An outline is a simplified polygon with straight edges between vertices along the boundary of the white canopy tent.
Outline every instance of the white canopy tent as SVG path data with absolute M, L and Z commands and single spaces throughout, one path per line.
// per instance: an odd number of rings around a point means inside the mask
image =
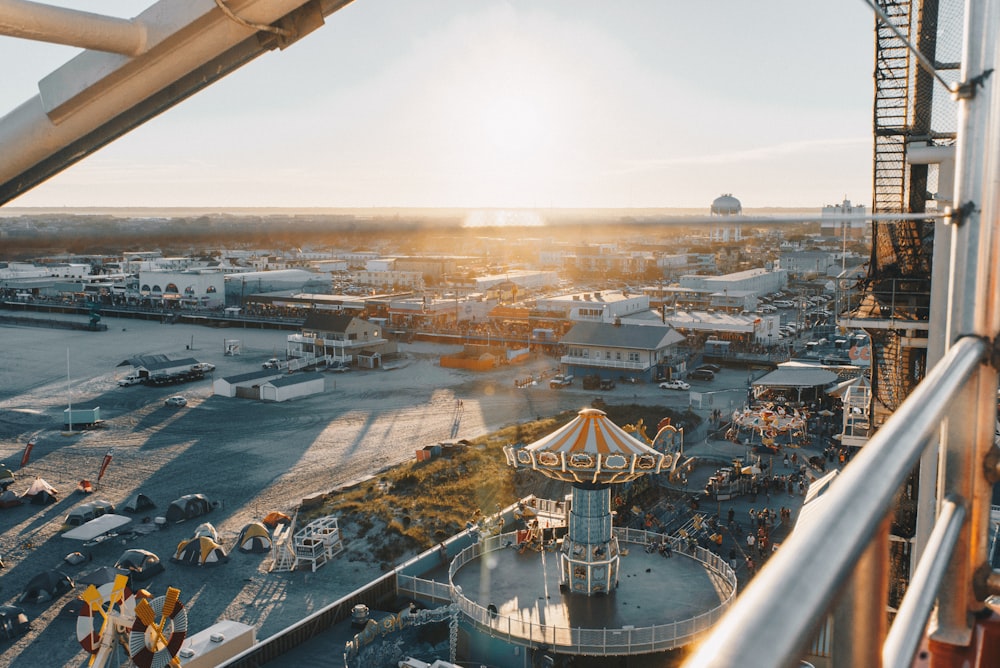
M 107 514 L 89 521 L 80 526 L 66 532 L 62 534 L 64 538 L 88 542 L 131 523 L 132 519 L 130 517 L 114 514 Z

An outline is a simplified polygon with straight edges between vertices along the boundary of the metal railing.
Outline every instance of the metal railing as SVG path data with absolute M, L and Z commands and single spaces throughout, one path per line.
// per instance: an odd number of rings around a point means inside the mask
M 595 656 L 612 656 L 666 651 L 692 643 L 709 631 L 728 609 L 736 595 L 737 583 L 736 575 L 725 560 L 705 548 L 697 547 L 691 552 L 679 551 L 674 554 L 698 560 L 721 579 L 720 585 L 726 588 L 725 599 L 717 606 L 695 617 L 666 624 L 643 627 L 607 628 L 599 629 L 555 626 L 535 623 L 518 617 L 497 613 L 470 600 L 454 582 L 455 574 L 466 564 L 490 552 L 502 549 L 516 538 L 513 532 L 487 538 L 462 550 L 450 564 L 449 579 L 452 598 L 465 618 L 482 631 L 517 645 L 547 645 L 556 652 Z M 614 533 L 620 543 L 633 543 L 638 550 L 651 542 L 658 543 L 665 537 L 661 534 L 632 529 L 615 528 Z M 406 586 L 430 592 L 437 591 L 433 582 L 415 579 Z
M 971 336 L 959 340 L 943 359 L 856 456 L 827 492 L 802 514 L 794 531 L 742 594 L 723 621 L 687 666 L 787 665 L 803 653 L 866 549 L 876 540 L 893 497 L 948 413 L 953 399 L 985 359 L 990 346 L 985 341 Z
M 652 364 L 619 360 L 612 360 L 578 356 L 564 355 L 560 359 L 560 363 L 566 365 L 584 366 L 596 368 L 615 369 L 633 371 L 642 371 L 648 369 Z
M 932 665 L 972 665 L 962 657 L 996 649 L 973 644 L 977 623 L 975 613 L 984 609 L 987 596 L 1000 594 L 1000 575 L 988 567 L 987 552 L 991 490 L 1000 475 L 995 435 L 1000 299 L 1000 96 L 996 87 L 1000 63 L 995 26 L 1000 19 L 1000 0 L 968 0 L 966 7 L 957 149 L 952 225 L 936 223 L 932 285 L 928 295 L 907 295 L 899 301 L 891 286 L 870 286 L 886 309 L 873 312 L 874 319 L 899 320 L 888 327 L 907 330 L 901 301 L 927 308 L 926 314 L 913 311 L 914 320 L 928 330 L 929 373 L 864 446 L 825 493 L 803 509 L 795 529 L 686 665 L 692 667 L 795 666 L 832 612 L 832 666 L 910 666 L 919 641 L 928 634 Z M 920 460 L 920 494 L 937 498 L 934 531 L 913 546 L 920 558 L 891 628 L 887 629 L 889 515 L 895 494 Z M 923 482 L 928 466 L 932 471 L 930 484 Z M 926 625 L 936 603 L 932 625 Z

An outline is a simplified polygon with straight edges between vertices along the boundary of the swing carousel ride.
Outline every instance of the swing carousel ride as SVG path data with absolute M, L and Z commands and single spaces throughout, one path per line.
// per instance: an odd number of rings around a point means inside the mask
M 790 409 L 770 403 L 756 407 L 750 407 L 733 413 L 730 427 L 726 433 L 727 439 L 739 442 L 742 430 L 748 430 L 750 434 L 759 436 L 763 445 L 768 449 L 777 450 L 779 437 L 784 436 L 788 438 L 783 444 L 795 447 L 808 444 L 810 440 L 807 429 L 809 415 L 804 409 Z

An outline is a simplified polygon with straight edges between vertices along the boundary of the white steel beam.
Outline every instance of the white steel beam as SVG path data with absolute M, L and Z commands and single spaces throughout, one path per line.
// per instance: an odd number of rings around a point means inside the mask
M 0 0 L 0 35 L 66 45 L 133 56 L 140 54 L 144 49 L 146 38 L 144 25 L 138 21 L 106 16 L 22 0 Z
M 86 50 L 44 78 L 39 84 L 39 93 L 0 119 L 0 205 L 22 193 L 271 48 L 283 48 L 322 25 L 324 17 L 349 4 L 352 0 L 225 0 L 226 7 L 239 21 L 221 11 L 214 0 L 160 0 L 134 19 L 144 27 L 146 34 L 145 51 L 135 56 Z M 280 34 L 264 31 L 267 26 L 278 26 Z

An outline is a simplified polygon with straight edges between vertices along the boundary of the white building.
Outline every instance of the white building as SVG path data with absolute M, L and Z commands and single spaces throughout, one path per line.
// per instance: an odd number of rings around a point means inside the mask
M 423 290 L 425 285 L 423 273 L 414 271 L 375 271 L 364 270 L 350 272 L 351 280 L 355 283 L 380 289 L 413 290 Z
M 699 311 L 677 311 L 668 313 L 658 318 L 652 318 L 647 315 L 639 318 L 622 320 L 628 324 L 657 324 L 664 323 L 676 329 L 688 332 L 722 335 L 738 335 L 764 345 L 770 345 L 779 342 L 780 314 L 752 314 L 746 315 Z
M 738 292 L 751 291 L 761 295 L 779 291 L 787 285 L 789 272 L 783 268 L 770 269 L 756 268 L 720 276 L 694 275 L 685 275 L 680 278 L 680 287 L 698 290 L 708 290 L 713 293 Z
M 488 289 L 507 281 L 514 283 L 521 289 L 527 291 L 543 290 L 559 283 L 557 272 L 548 271 L 513 270 L 502 274 L 496 274 L 474 278 L 472 289 L 476 292 L 486 292 Z
M 783 252 L 780 257 L 780 264 L 791 276 L 818 276 L 827 275 L 831 267 L 839 267 L 838 254 L 821 251 L 799 251 L 795 252 Z
M 225 276 L 220 270 L 201 270 L 171 271 L 140 271 L 138 284 L 139 294 L 132 296 L 144 301 L 160 306 L 176 305 L 184 307 L 219 308 L 224 306 L 225 292 Z
M 323 393 L 325 386 L 324 375 L 318 372 L 298 373 L 268 380 L 260 385 L 260 399 L 266 401 L 282 402 L 300 397 Z
M 627 294 L 617 291 L 598 291 L 557 296 L 537 300 L 536 309 L 540 311 L 560 313 L 567 319 L 580 322 L 588 321 L 595 322 L 614 323 L 616 319 L 640 312 L 649 310 L 649 296 L 645 294 Z
M 251 398 L 260 399 L 260 387 L 268 381 L 282 377 L 286 375 L 284 371 L 272 369 L 264 369 L 260 370 L 216 379 L 213 382 L 213 394 L 217 396 Z
M 843 216 L 851 216 L 864 217 L 867 208 L 863 205 L 852 205 L 851 201 L 845 198 L 840 204 L 827 205 L 822 208 L 821 216 L 829 219 L 820 221 L 820 232 L 822 236 L 841 238 L 845 237 L 858 238 L 863 237 L 868 228 L 868 222 L 862 219 L 852 220 L 842 220 Z

